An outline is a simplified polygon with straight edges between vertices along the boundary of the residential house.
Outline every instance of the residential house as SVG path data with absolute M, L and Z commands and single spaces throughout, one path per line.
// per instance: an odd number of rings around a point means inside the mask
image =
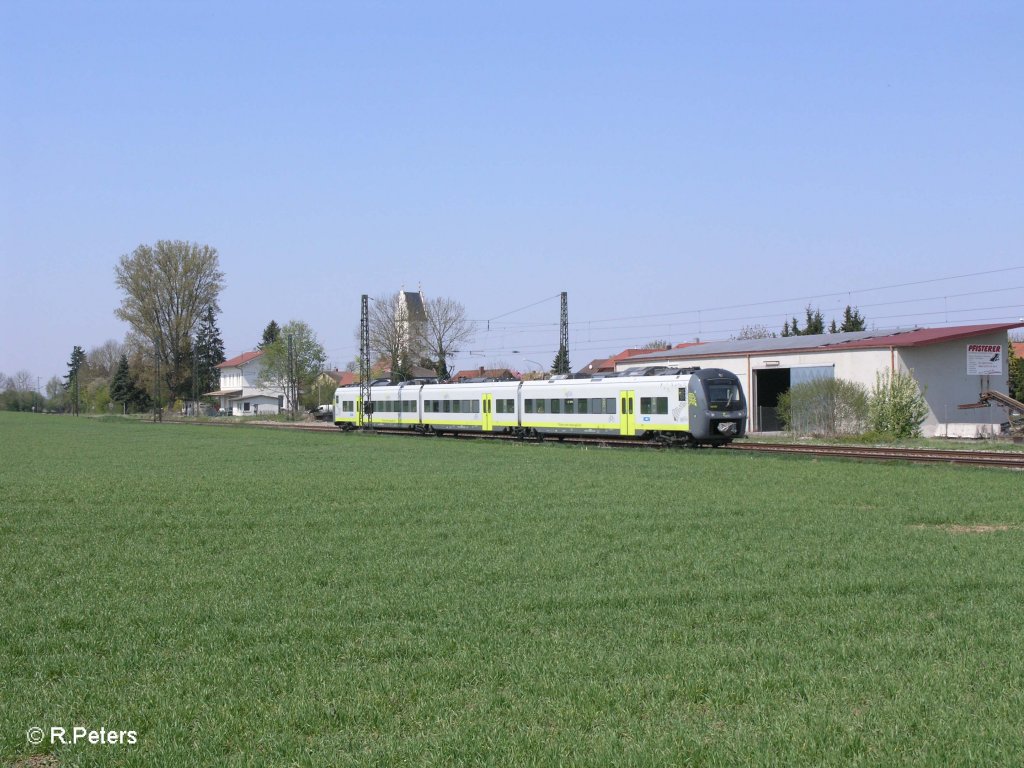
M 480 366 L 479 368 L 462 370 L 452 374 L 451 381 L 455 382 L 459 382 L 475 380 L 485 380 L 489 379 L 502 381 L 517 380 L 521 378 L 520 374 L 507 368 L 497 369 L 490 369 Z
M 278 414 L 284 410 L 285 395 L 282 389 L 260 387 L 259 382 L 263 364 L 262 359 L 265 353 L 263 350 L 254 350 L 227 360 L 217 366 L 220 378 L 218 390 L 204 394 L 205 396 L 218 398 L 219 412 L 225 415 L 248 416 Z

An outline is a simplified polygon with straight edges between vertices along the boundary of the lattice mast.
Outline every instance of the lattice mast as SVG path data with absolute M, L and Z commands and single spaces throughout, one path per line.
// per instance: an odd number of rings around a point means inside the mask
M 569 338 L 568 334 L 569 328 L 567 298 L 567 292 L 561 292 L 560 297 L 561 303 L 560 326 L 560 335 L 559 350 L 556 362 L 554 373 L 566 375 L 570 374 L 570 366 L 568 354 L 568 350 Z

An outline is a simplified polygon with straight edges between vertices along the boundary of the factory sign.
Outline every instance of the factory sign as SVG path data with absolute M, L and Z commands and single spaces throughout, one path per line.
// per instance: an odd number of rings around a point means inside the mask
M 1001 375 L 1003 370 L 1003 346 L 999 344 L 994 345 L 988 344 L 967 344 L 967 374 L 984 376 L 993 375 Z

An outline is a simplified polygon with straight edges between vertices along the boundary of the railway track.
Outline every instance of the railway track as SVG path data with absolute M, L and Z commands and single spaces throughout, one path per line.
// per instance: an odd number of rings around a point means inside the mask
M 861 446 L 781 444 L 747 442 L 730 444 L 730 450 L 747 451 L 766 453 L 801 454 L 822 457 L 835 457 L 865 460 L 900 461 L 919 463 L 942 463 L 979 465 L 1024 470 L 1024 452 L 971 451 L 959 450 L 892 448 Z
M 961 450 L 894 448 L 876 447 L 767 443 L 741 441 L 730 444 L 727 448 L 732 451 L 790 454 L 881 461 L 903 461 L 917 463 L 940 463 L 996 467 L 1024 470 L 1024 452 L 975 451 Z M 239 424 L 232 422 L 200 421 L 168 421 L 167 423 L 223 426 L 249 426 L 265 428 L 344 434 L 331 423 L 319 422 L 270 422 Z M 644 440 L 611 440 L 599 437 L 557 437 L 549 436 L 542 441 L 581 445 L 661 448 L 666 446 Z M 536 439 L 522 438 L 509 435 L 486 435 L 479 433 L 459 433 L 459 439 L 499 439 L 529 442 L 542 442 Z M 408 431 L 382 429 L 373 431 L 377 434 L 410 436 Z

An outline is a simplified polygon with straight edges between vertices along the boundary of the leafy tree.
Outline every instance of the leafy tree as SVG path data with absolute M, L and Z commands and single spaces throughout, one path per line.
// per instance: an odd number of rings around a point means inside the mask
M 75 345 L 69 361 L 67 365 L 68 371 L 65 377 L 64 391 L 69 392 L 72 412 L 77 416 L 79 415 L 80 403 L 80 375 L 87 360 L 86 355 L 81 346 Z
M 873 431 L 901 438 L 916 437 L 921 434 L 921 425 L 927 417 L 928 411 L 927 403 L 913 376 L 899 372 L 891 373 L 887 370 L 876 374 L 876 381 L 869 403 L 869 421 Z
M 671 349 L 671 345 L 668 341 L 659 339 L 648 342 L 639 348 L 649 350 L 666 350 Z
M 323 368 L 327 356 L 314 331 L 303 321 L 293 320 L 283 326 L 279 338 L 264 349 L 259 386 L 282 390 L 285 396 L 287 409 L 295 416 L 298 406 L 300 392 L 306 390 Z
M 467 317 L 463 305 L 451 299 L 438 297 L 425 302 L 426 321 L 417 325 L 419 332 L 418 347 L 426 354 L 431 365 L 440 380 L 448 380 L 450 373 L 447 364 L 449 358 L 460 351 L 460 347 L 472 338 L 473 328 Z
M 261 342 L 256 347 L 261 350 L 265 349 L 271 344 L 277 341 L 280 336 L 281 330 L 276 321 L 272 319 L 264 329 Z
M 1024 358 L 1019 357 L 1016 353 L 1013 346 L 1013 339 L 1008 339 L 1008 387 L 1010 396 L 1019 401 L 1024 400 Z
M 47 409 L 63 411 L 67 401 L 66 392 L 62 379 L 57 376 L 52 376 L 45 386 L 46 400 L 45 406 Z
M 219 381 L 217 366 L 225 361 L 224 344 L 216 323 L 214 310 L 211 305 L 205 311 L 200 321 L 193 349 L 194 358 L 193 363 L 198 392 L 200 394 L 214 390 L 217 386 Z
M 9 377 L 0 376 L 0 387 L 3 391 L 3 406 L 4 410 L 21 411 L 29 411 L 38 405 L 35 389 L 36 380 L 28 370 L 21 370 Z
M 863 431 L 867 421 L 869 406 L 869 396 L 867 388 L 855 382 L 833 378 L 819 378 L 796 385 L 778 397 L 778 416 L 787 429 L 798 434 L 808 434 L 832 437 L 844 434 L 857 434 Z
M 123 255 L 115 269 L 116 283 L 124 295 L 115 315 L 130 324 L 137 334 L 150 342 L 163 369 L 163 379 L 172 395 L 185 394 L 191 389 L 191 338 L 202 312 L 209 307 L 218 308 L 217 299 L 224 285 L 224 273 L 220 271 L 217 250 L 209 246 L 181 241 L 161 241 L 152 246 L 140 245 L 131 254 Z

